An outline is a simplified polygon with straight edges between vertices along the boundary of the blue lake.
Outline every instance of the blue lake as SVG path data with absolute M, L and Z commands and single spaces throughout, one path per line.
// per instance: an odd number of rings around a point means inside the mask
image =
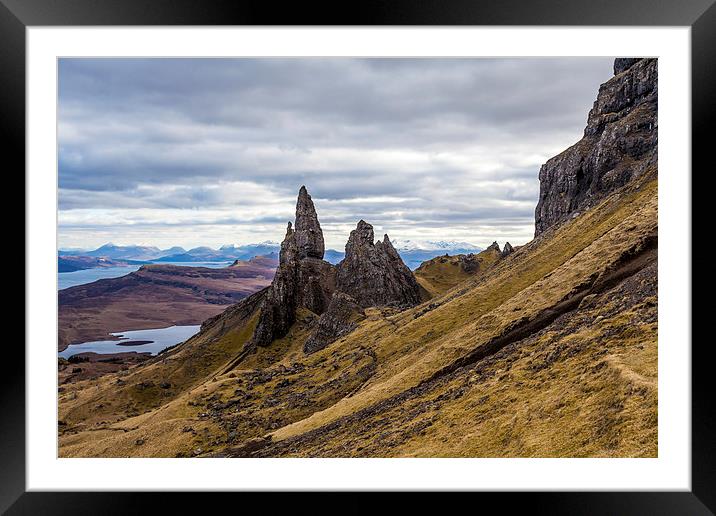
M 135 271 L 142 267 L 139 265 L 119 267 L 95 268 L 69 272 L 58 273 L 58 290 L 60 290 L 74 286 L 90 283 L 100 279 L 113 278 L 120 277 Z M 220 268 L 228 266 L 232 262 L 162 262 L 162 264 L 166 264 L 197 267 Z
M 128 352 L 148 352 L 154 355 L 166 348 L 185 341 L 197 333 L 200 329 L 200 325 L 189 325 L 185 326 L 173 326 L 166 328 L 142 330 L 130 330 L 110 334 L 120 338 L 120 340 L 113 340 L 91 341 L 79 344 L 73 344 L 58 354 L 59 357 L 68 358 L 73 355 L 84 352 L 93 352 L 101 354 Z M 119 344 L 130 341 L 151 341 L 150 343 L 128 346 Z

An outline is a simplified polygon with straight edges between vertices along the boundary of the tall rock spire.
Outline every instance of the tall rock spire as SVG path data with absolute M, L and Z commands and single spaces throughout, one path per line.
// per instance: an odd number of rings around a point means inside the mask
M 300 187 L 296 208 L 295 229 L 296 244 L 299 250 L 299 258 L 309 257 L 323 259 L 325 247 L 322 231 L 312 199 L 305 186 Z
M 329 304 L 333 290 L 335 267 L 322 260 L 324 252 L 324 239 L 312 200 L 305 187 L 301 186 L 296 208 L 295 227 L 289 221 L 286 235 L 281 245 L 279 265 L 271 285 L 268 289 L 257 325 L 254 331 L 252 344 L 262 346 L 268 345 L 274 340 L 285 336 L 296 319 L 296 311 L 298 307 L 303 307 L 319 315 L 323 313 Z

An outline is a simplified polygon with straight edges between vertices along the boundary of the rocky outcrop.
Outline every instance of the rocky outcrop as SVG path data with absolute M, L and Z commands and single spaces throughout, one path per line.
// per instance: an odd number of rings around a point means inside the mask
M 320 318 L 315 329 L 306 341 L 304 345 L 304 352 L 311 353 L 322 349 L 342 336 L 348 334 L 356 328 L 357 322 L 363 318 L 363 312 L 354 299 L 350 296 L 341 292 L 336 292 L 333 297 L 327 310 Z
M 509 242 L 506 242 L 501 253 L 501 257 L 505 257 L 513 253 L 514 249 Z
M 492 241 L 494 242 L 485 250 L 493 250 L 497 252 L 497 253 L 501 253 L 501 251 L 499 245 L 496 241 Z
M 328 262 L 314 258 L 305 258 L 300 261 L 298 279 L 298 304 L 319 315 L 323 313 L 327 308 L 331 300 L 335 287 L 336 267 Z
M 540 168 L 540 196 L 535 212 L 535 237 L 547 229 L 592 206 L 602 198 L 636 178 L 648 172 L 656 173 L 657 159 L 658 101 L 657 60 L 649 58 L 620 58 L 615 60 L 614 67 L 615 76 L 601 86 L 596 100 L 589 114 L 583 138 L 576 144 L 548 161 Z
M 463 255 L 458 255 L 458 260 L 461 267 L 464 272 L 468 273 L 472 273 L 476 271 L 479 267 L 479 262 L 476 255 L 473 253 Z
M 613 66 L 614 74 L 615 76 L 627 70 L 634 64 L 642 58 L 616 58 Z
M 351 233 L 345 249 L 345 259 L 339 264 L 336 282 L 336 289 L 351 296 L 361 307 L 378 306 L 392 306 L 402 308 L 417 305 L 420 301 L 420 292 L 418 284 L 413 274 L 405 265 L 390 241 L 388 235 L 384 235 L 383 241 L 374 242 L 374 231 L 371 225 L 362 220 Z
M 284 337 L 295 321 L 299 290 L 298 279 L 298 248 L 296 244 L 295 233 L 289 221 L 286 235 L 281 245 L 278 267 L 272 283 L 267 292 L 263 303 L 261 307 L 259 320 L 253 334 L 252 343 L 261 346 L 267 345 L 277 338 Z
M 420 288 L 413 274 L 404 263 L 386 234 L 382 241 L 374 242 L 374 231 L 371 225 L 362 220 L 351 233 L 345 249 L 345 258 L 337 267 L 335 286 L 335 292 L 327 309 L 321 316 L 316 327 L 304 345 L 304 352 L 310 353 L 320 350 L 355 328 L 359 320 L 363 318 L 363 309 L 372 306 L 385 306 L 403 308 L 414 306 L 420 303 Z

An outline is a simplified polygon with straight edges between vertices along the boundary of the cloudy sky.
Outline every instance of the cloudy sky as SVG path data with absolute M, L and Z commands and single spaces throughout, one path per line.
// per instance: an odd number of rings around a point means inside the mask
M 149 244 L 161 247 L 236 244 L 282 239 L 288 219 L 292 221 L 297 191 L 305 183 L 314 200 L 329 248 L 342 249 L 351 229 L 361 217 L 395 239 L 466 241 L 483 247 L 495 240 L 521 245 L 531 239 L 540 165 L 579 139 L 600 84 L 610 78 L 613 58 L 417 59 L 61 59 L 59 65 L 59 235 L 61 248 L 93 248 L 109 241 L 119 244 Z

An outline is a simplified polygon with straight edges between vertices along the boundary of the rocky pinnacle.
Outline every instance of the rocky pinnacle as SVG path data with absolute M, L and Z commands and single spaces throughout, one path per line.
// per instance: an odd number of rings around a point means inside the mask
M 313 203 L 305 187 L 300 188 L 296 209 L 296 220 L 295 229 L 289 221 L 286 234 L 281 246 L 278 268 L 261 308 L 260 317 L 253 335 L 252 345 L 266 346 L 276 339 L 284 337 L 296 319 L 296 312 L 299 307 L 303 307 L 319 315 L 324 312 L 328 305 L 333 292 L 335 277 L 335 267 L 322 259 L 324 251 L 324 240 Z
M 295 227 L 296 241 L 299 251 L 299 258 L 309 257 L 322 259 L 324 255 L 325 245 L 321 228 L 313 202 L 305 186 L 300 187 L 296 208 Z
M 321 316 L 318 323 L 304 345 L 304 352 L 310 353 L 320 350 L 352 330 L 364 316 L 363 309 L 376 306 L 387 306 L 401 308 L 406 308 L 420 303 L 420 288 L 413 274 L 404 263 L 386 233 L 382 241 L 374 242 L 374 231 L 371 225 L 361 219 L 351 233 L 345 249 L 345 259 L 338 265 L 335 283 L 335 290 L 328 308 Z
M 493 241 L 493 243 L 485 250 L 494 250 L 498 253 L 502 253 L 501 252 L 498 242 L 497 244 L 497 241 Z
M 514 252 L 514 249 L 509 242 L 506 242 L 501 253 L 501 255 L 503 258 Z

